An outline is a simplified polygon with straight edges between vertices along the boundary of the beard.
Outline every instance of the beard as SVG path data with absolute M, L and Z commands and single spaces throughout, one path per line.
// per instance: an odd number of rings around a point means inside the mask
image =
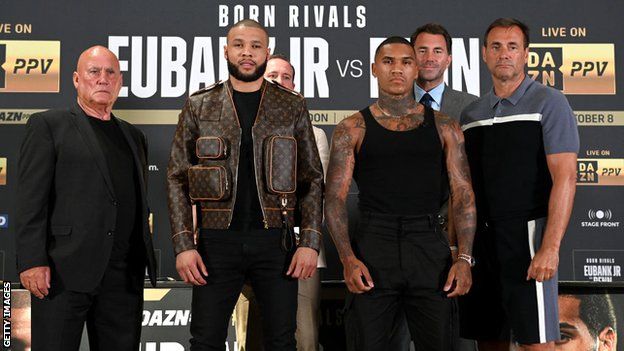
M 256 67 L 255 71 L 249 74 L 245 74 L 240 71 L 239 66 L 233 63 L 228 59 L 227 62 L 228 70 L 229 74 L 238 80 L 245 82 L 252 82 L 256 81 L 261 78 L 264 74 L 266 70 L 267 65 L 267 61 L 260 65 Z

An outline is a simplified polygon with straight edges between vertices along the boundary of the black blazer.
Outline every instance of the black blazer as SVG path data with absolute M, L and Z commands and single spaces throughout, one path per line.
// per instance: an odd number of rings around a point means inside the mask
M 31 115 L 27 124 L 25 137 L 21 146 L 19 159 L 16 226 L 17 267 L 19 272 L 37 266 L 50 266 L 52 273 L 52 286 L 59 283 L 66 289 L 83 292 L 93 291 L 101 281 L 109 260 L 112 249 L 117 212 L 116 199 L 112 185 L 108 166 L 95 134 L 83 110 L 77 104 L 68 110 L 51 110 Z M 147 147 L 144 135 L 135 127 L 113 116 L 130 146 L 139 176 L 142 234 L 146 250 L 147 266 L 152 285 L 156 284 L 156 265 L 152 239 L 148 224 L 148 210 L 146 197 L 147 167 Z

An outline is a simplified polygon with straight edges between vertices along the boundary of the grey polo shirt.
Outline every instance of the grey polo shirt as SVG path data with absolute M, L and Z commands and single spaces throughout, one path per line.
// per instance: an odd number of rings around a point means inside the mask
M 471 169 L 477 202 L 478 211 L 490 219 L 515 218 L 521 217 L 534 218 L 546 216 L 552 182 L 546 161 L 546 154 L 570 152 L 579 153 L 579 139 L 575 116 L 564 95 L 558 91 L 534 81 L 527 76 L 516 90 L 510 97 L 502 99 L 496 96 L 492 90 L 466 108 L 461 115 L 461 122 L 466 140 L 466 150 Z

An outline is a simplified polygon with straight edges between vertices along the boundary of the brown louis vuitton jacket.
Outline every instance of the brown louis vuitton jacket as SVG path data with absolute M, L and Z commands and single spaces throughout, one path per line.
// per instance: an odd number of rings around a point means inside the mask
M 241 129 L 232 98 L 232 85 L 227 81 L 199 91 L 190 96 L 181 112 L 171 150 L 167 176 L 169 213 L 175 254 L 194 248 L 194 214 L 202 213 L 196 217 L 198 227 L 213 229 L 228 229 L 231 222 L 235 200 L 241 137 Z M 295 208 L 301 213 L 299 246 L 310 247 L 319 250 L 321 244 L 322 200 L 323 173 L 304 97 L 272 82 L 264 81 L 261 88 L 262 97 L 252 132 L 256 181 L 265 228 L 282 228 L 282 210 L 287 211 L 289 223 L 294 223 Z

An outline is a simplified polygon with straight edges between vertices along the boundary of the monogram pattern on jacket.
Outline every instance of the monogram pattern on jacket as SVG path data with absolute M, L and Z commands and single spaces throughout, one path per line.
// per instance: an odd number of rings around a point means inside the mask
M 229 149 L 227 141 L 220 137 L 202 137 L 197 140 L 196 145 L 196 156 L 201 159 L 201 158 L 214 159 L 222 159 L 227 157 L 228 149 Z
M 230 193 L 230 182 L 231 184 L 229 173 L 226 168 L 219 166 L 211 166 L 207 167 L 203 166 L 194 166 L 189 169 L 189 195 L 192 200 L 199 201 L 215 201 L 228 200 Z
M 270 192 L 279 194 L 286 193 L 292 193 L 296 191 L 296 178 L 297 174 L 296 170 L 297 148 L 296 141 L 293 137 L 273 136 L 266 139 L 264 147 L 265 151 L 264 159 L 265 165 L 265 175 L 266 185 Z
M 225 201 L 198 201 L 198 227 L 214 229 L 226 229 L 230 226 L 237 189 L 238 165 L 240 154 L 241 131 L 232 99 L 232 88 L 229 81 L 194 94 L 188 99 L 181 113 L 172 146 L 167 175 L 170 222 L 175 253 L 194 248 L 192 203 L 189 194 L 188 168 L 195 165 L 226 167 L 231 175 L 231 196 Z M 294 224 L 294 211 L 297 206 L 301 212 L 301 222 L 300 245 L 319 250 L 321 242 L 320 227 L 322 219 L 322 170 L 306 105 L 303 97 L 275 84 L 264 81 L 261 88 L 262 96 L 258 113 L 252 131 L 256 182 L 266 227 L 281 228 L 280 195 L 270 193 L 266 187 L 263 145 L 267 138 L 277 135 L 292 137 L 296 140 L 297 149 L 296 170 L 297 191 L 286 195 L 289 221 Z M 198 158 L 196 153 L 197 141 L 201 137 L 221 137 L 230 143 L 228 155 L 223 159 Z M 281 157 L 278 153 L 273 167 L 284 167 L 278 163 Z

